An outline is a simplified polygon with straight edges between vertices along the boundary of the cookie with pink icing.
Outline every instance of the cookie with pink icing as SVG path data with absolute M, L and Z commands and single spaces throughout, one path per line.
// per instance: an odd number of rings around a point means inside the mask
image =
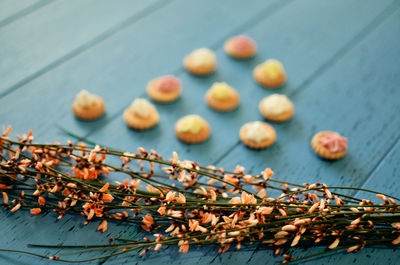
M 245 59 L 253 57 L 256 53 L 257 47 L 254 41 L 250 38 L 244 35 L 239 35 L 228 39 L 225 43 L 224 45 L 224 49 L 226 53 L 235 58 L 240 59 Z
M 181 92 L 181 84 L 179 80 L 175 77 L 171 75 L 159 77 L 150 81 L 147 87 L 147 92 L 150 98 L 157 102 L 162 103 L 169 103 L 174 101 L 180 96 Z
M 330 131 L 323 131 L 316 134 L 313 138 L 311 142 L 312 149 L 321 157 L 325 159 L 332 160 L 339 159 L 346 155 L 348 147 L 347 142 L 347 138 L 343 137 L 339 133 Z

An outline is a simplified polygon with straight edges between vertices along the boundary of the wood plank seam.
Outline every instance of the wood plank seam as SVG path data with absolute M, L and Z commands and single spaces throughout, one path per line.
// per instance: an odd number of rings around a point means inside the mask
M 267 18 L 280 10 L 284 7 L 294 1 L 292 0 L 288 0 L 284 1 L 279 1 L 270 6 L 269 6 L 258 13 L 246 22 L 236 28 L 232 31 L 225 35 L 218 41 L 212 45 L 210 45 L 210 49 L 217 50 L 222 47 L 227 38 L 228 38 L 236 34 L 244 31 L 248 28 L 253 27 L 258 24 L 264 19 Z
M 19 11 L 14 14 L 7 17 L 0 21 L 0 28 L 4 27 L 12 23 L 25 16 L 30 14 L 47 5 L 55 1 L 53 0 L 42 0 L 29 6 Z
M 35 72 L 24 78 L 20 81 L 0 93 L 0 99 L 4 97 L 23 86 L 38 78 L 48 72 L 58 67 L 64 63 L 81 54 L 104 41 L 110 37 L 118 33 L 118 32 L 131 25 L 150 14 L 173 2 L 173 0 L 169 1 L 164 1 L 160 0 L 147 7 L 140 12 L 131 16 L 90 40 L 62 56 Z
M 285 1 L 287 2 L 280 1 L 272 6 L 268 6 L 268 7 L 262 10 L 250 19 L 244 23 L 234 29 L 223 37 L 218 40 L 209 47 L 214 50 L 221 49 L 221 46 L 228 37 L 236 34 L 243 31 L 247 28 L 256 25 L 264 19 L 272 15 L 277 12 L 285 6 L 289 4 L 292 0 Z M 87 139 L 90 135 L 99 129 L 107 125 L 108 123 L 121 116 L 121 113 L 128 107 L 130 103 L 122 108 L 113 115 L 108 119 L 101 125 L 92 130 L 83 137 Z M 223 159 L 227 155 L 237 146 L 240 144 L 240 141 L 238 140 L 235 145 L 231 146 L 224 154 L 217 158 L 213 164 L 215 164 Z M 172 74 L 177 75 L 183 74 L 185 70 L 182 65 L 179 68 L 172 72 Z M 106 263 L 110 258 L 106 258 L 101 264 Z M 144 91 L 139 97 L 142 97 L 146 95 Z M 216 259 L 218 255 L 216 255 L 214 259 Z
M 288 93 L 288 96 L 291 97 L 297 94 L 302 91 L 310 84 L 320 76 L 326 72 L 332 66 L 347 54 L 354 47 L 371 33 L 380 25 L 391 15 L 396 12 L 399 7 L 398 1 L 394 1 L 379 14 L 353 38 L 339 49 L 337 52 L 324 63 L 308 78 L 303 81 L 296 90 L 291 93 Z M 240 145 L 236 143 L 228 149 L 232 151 L 236 149 Z M 224 155 L 218 158 L 218 162 L 228 155 L 230 153 L 224 153 Z M 216 165 L 216 162 L 212 163 Z
M 373 167 L 367 175 L 367 179 L 366 177 L 364 184 L 360 187 L 363 188 L 364 188 L 366 183 L 368 183 L 368 180 L 372 177 L 375 172 L 379 167 L 392 152 L 396 146 L 400 143 L 400 135 L 399 135 L 394 142 L 388 149 L 385 153 L 379 160 L 377 164 Z M 350 193 L 350 196 L 354 196 L 359 193 L 361 192 L 359 191 L 352 191 L 354 192 Z
M 371 33 L 399 8 L 399 2 L 396 0 L 390 4 L 368 24 L 358 33 L 344 45 L 330 58 L 317 69 L 311 76 L 301 83 L 298 89 L 294 90 L 289 96 L 294 96 L 299 92 L 303 90 L 310 84 L 318 77 L 324 73 L 332 66 L 346 55 L 352 49 L 360 42 L 364 39 Z
M 242 24 L 235 28 L 228 34 L 222 38 L 218 39 L 215 43 L 211 44 L 209 47 L 215 50 L 221 49 L 221 44 L 225 41 L 227 37 L 232 36 L 245 30 L 244 26 L 245 27 L 250 27 L 256 25 L 264 19 L 268 17 L 284 7 L 289 4 L 292 0 L 286 1 L 280 1 L 273 5 L 267 7 L 263 9 L 253 17 Z M 122 112 L 129 106 L 131 102 L 129 102 L 122 107 L 113 115 L 102 124 L 96 127 L 83 136 L 83 138 L 88 138 L 92 134 L 101 128 L 104 127 L 115 119 L 121 116 Z M 178 76 L 186 71 L 182 65 L 174 71 L 171 71 L 172 74 Z M 141 94 L 137 97 L 144 97 L 147 95 L 145 91 Z M 1 93 L 0 96 L 1 99 Z

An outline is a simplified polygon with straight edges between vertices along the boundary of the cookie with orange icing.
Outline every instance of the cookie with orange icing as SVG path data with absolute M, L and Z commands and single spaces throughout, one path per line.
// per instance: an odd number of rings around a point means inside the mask
M 215 54 L 212 50 L 205 48 L 201 48 L 196 50 L 195 50 L 185 57 L 183 63 L 186 70 L 195 75 L 199 75 L 201 76 L 208 75 L 215 71 L 216 67 L 216 58 Z
M 85 90 L 81 90 L 77 95 L 72 105 L 72 109 L 74 113 L 79 119 L 86 120 L 93 120 L 97 119 L 101 116 L 102 116 L 105 111 L 105 106 L 104 102 L 99 96 L 92 94 Z
M 175 77 L 171 75 L 167 76 L 163 76 L 150 81 L 147 87 L 147 92 L 150 98 L 157 102 L 162 103 L 169 103 L 174 101 L 180 96 L 181 92 L 181 84 L 179 80 Z
M 159 119 L 159 115 L 154 105 L 145 99 L 137 98 L 131 104 L 124 112 L 123 116 L 124 120 L 128 126 L 134 129 L 139 130 L 145 130 L 149 129 L 153 127 L 158 123 Z
M 332 160 L 336 160 L 341 158 L 345 156 L 347 152 L 348 147 L 347 142 L 347 138 L 343 137 L 339 133 L 331 131 L 321 131 L 315 135 L 312 139 L 311 144 L 313 150 L 321 157 L 325 159 Z
M 254 41 L 250 38 L 244 35 L 238 35 L 240 36 L 235 36 L 227 40 L 224 45 L 224 49 L 227 54 L 235 58 L 240 59 L 245 59 L 253 57 L 256 53 L 257 47 Z
M 240 128 L 239 135 L 241 141 L 247 146 L 254 149 L 263 149 L 268 147 L 272 145 L 276 140 L 276 133 L 273 127 L 267 123 L 259 121 L 252 121 L 254 122 L 249 122 L 245 124 Z
M 205 96 L 205 100 L 208 105 L 215 110 L 220 111 L 229 111 L 235 109 L 238 105 L 240 101 L 240 97 L 236 90 L 231 87 L 227 84 L 223 82 L 215 82 L 212 86 L 207 92 Z
M 294 105 L 287 96 L 279 94 L 273 94 L 266 97 L 261 100 L 259 106 L 259 110 L 263 116 L 267 119 L 271 121 L 278 122 L 283 122 L 289 120 L 294 114 Z
M 187 115 L 178 120 L 175 125 L 175 132 L 178 138 L 182 141 L 186 143 L 199 143 L 203 142 L 209 138 L 210 134 L 210 127 L 207 121 L 202 118 L 198 115 Z
M 281 86 L 285 83 L 286 79 L 286 74 L 283 66 L 282 63 L 274 59 L 270 59 L 257 66 L 256 67 L 253 72 L 253 76 L 256 82 L 265 87 L 270 88 L 277 88 Z

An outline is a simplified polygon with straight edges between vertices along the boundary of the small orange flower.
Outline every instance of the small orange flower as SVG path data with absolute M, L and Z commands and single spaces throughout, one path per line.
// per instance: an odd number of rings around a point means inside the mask
M 180 245 L 179 252 L 186 253 L 188 252 L 189 248 L 189 241 L 187 240 L 181 240 L 182 241 L 179 241 L 178 245 L 179 247 Z
M 102 230 L 100 231 L 105 232 L 107 229 L 107 221 L 105 220 L 104 219 L 98 227 L 97 230 Z
M 164 206 L 163 206 L 159 207 L 160 208 L 156 211 L 161 215 L 164 215 L 165 213 L 166 207 Z
M 43 206 L 44 204 L 45 206 L 46 201 L 44 197 L 40 196 L 38 198 L 38 204 Z
M 107 202 L 111 202 L 114 198 L 111 194 L 105 193 L 103 193 L 101 199 L 102 201 Z
M 13 207 L 13 208 L 9 211 L 14 212 L 20 209 L 21 205 L 19 202 L 18 204 Z
M 42 210 L 39 208 L 32 208 L 30 211 L 30 212 L 32 215 L 36 215 L 40 213 L 41 213 Z
M 109 185 L 111 184 L 107 183 L 98 191 L 100 192 L 104 192 L 108 191 Z
M 8 205 L 8 200 L 9 202 L 8 197 L 8 196 L 6 192 L 2 192 L 3 197 L 3 201 L 4 205 Z
M 142 227 L 144 230 L 149 231 L 150 231 L 151 228 L 155 223 L 151 215 L 152 214 L 146 214 L 142 219 L 143 224 Z
M 274 173 L 271 169 L 272 168 L 266 168 L 262 173 L 262 175 L 265 180 L 269 180 Z

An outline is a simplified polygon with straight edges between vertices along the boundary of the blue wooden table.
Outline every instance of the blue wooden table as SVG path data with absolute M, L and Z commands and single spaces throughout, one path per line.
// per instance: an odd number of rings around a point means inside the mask
M 15 133 L 23 133 L 32 128 L 38 142 L 64 141 L 69 139 L 54 126 L 58 124 L 92 140 L 126 150 L 135 150 L 139 146 L 154 149 L 166 157 L 176 150 L 180 157 L 232 169 L 237 164 L 243 165 L 248 172 L 257 174 L 266 167 L 271 167 L 280 179 L 295 182 L 324 182 L 328 184 L 370 188 L 399 196 L 400 126 L 400 0 L 306 0 L 302 1 L 274 0 L 233 1 L 143 0 L 83 0 L 79 1 L 45 0 L 0 0 L 0 125 L 13 125 Z M 0 211 L 1 248 L 28 249 L 27 243 L 79 244 L 106 243 L 109 236 L 143 237 L 143 233 L 133 226 L 111 224 L 105 234 L 95 232 L 98 222 L 84 226 L 80 216 L 67 216 L 58 222 L 53 213 L 37 216 L 21 211 L 14 213 Z M 229 252 L 219 256 L 216 248 L 192 248 L 188 254 L 179 254 L 174 246 L 142 257 L 132 254 L 106 260 L 101 264 L 274 264 L 283 258 L 273 256 L 272 251 L 259 248 Z M 142 132 L 133 131 L 124 124 L 122 113 L 135 97 L 146 97 L 145 88 L 150 79 L 164 74 L 173 74 L 182 80 L 183 94 L 177 102 L 166 105 L 156 105 L 160 114 L 160 123 L 150 131 Z M 279 140 L 271 147 L 261 151 L 248 150 L 238 139 L 238 130 L 244 122 L 263 119 L 256 108 L 260 99 L 274 92 L 286 94 L 295 103 L 296 113 L 292 121 L 274 125 Z M 309 142 L 314 133 L 321 130 L 336 130 L 349 139 L 349 154 L 340 161 L 330 162 L 319 159 L 311 150 Z M 356 254 L 338 254 L 308 261 L 303 264 L 398 264 L 400 252 L 386 249 L 366 249 Z M 212 137 L 203 144 L 187 145 L 179 142 L 174 135 L 173 125 L 182 115 L 199 114 L 210 122 Z M 202 100 L 206 91 L 215 81 L 225 81 L 237 89 L 242 99 L 240 108 L 228 113 L 218 113 L 207 107 Z M 71 113 L 71 104 L 76 94 L 84 88 L 103 97 L 106 102 L 106 115 L 94 122 L 79 121 Z M 283 88 L 272 91 L 260 87 L 252 79 L 252 69 L 267 58 L 276 58 L 283 62 L 289 79 Z M 205 78 L 193 77 L 182 68 L 182 58 L 192 50 L 201 47 L 208 47 L 216 52 L 219 67 L 214 74 Z M 241 61 L 230 59 L 221 48 L 228 37 L 242 33 L 251 36 L 258 44 L 259 52 L 252 60 Z M 39 260 L 30 256 L 0 253 L 0 264 L 38 264 Z M 309 255 L 314 250 L 296 250 L 295 256 Z M 50 261 L 40 260 L 41 264 L 55 264 Z

